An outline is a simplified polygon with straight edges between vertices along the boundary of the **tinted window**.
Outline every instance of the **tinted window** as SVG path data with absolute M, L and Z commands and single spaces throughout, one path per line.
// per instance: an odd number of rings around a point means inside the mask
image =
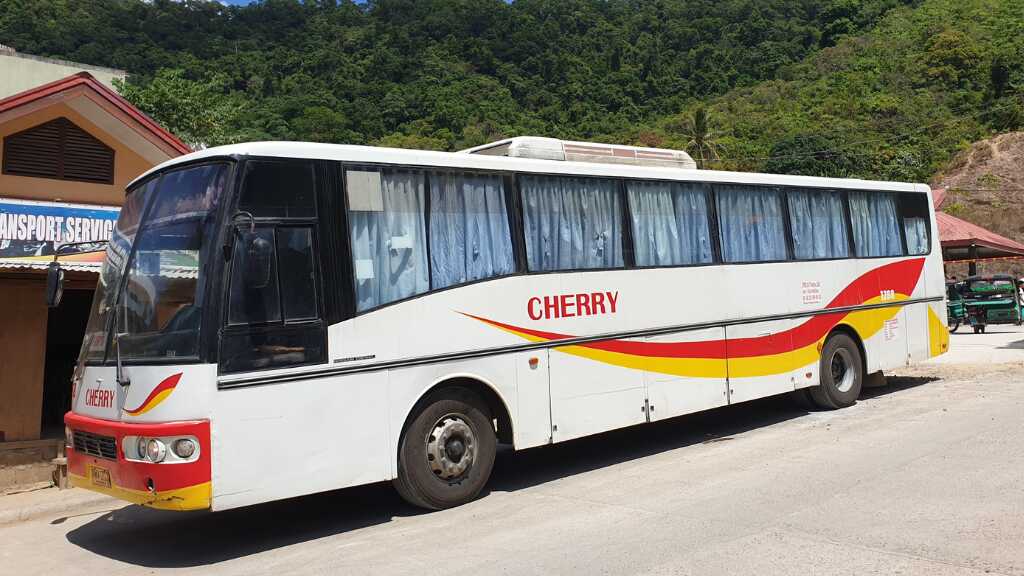
M 635 261 L 638 266 L 659 266 L 707 263 L 712 262 L 712 249 L 710 240 L 707 199 L 703 184 L 672 182 L 633 181 L 626 183 L 633 229 Z
M 429 289 L 427 244 L 426 240 L 424 176 L 421 172 L 397 170 L 347 170 L 346 175 L 346 186 L 348 198 L 350 234 L 358 312 L 425 292 Z
M 275 237 L 273 228 L 263 228 L 250 232 L 238 232 L 232 256 L 228 320 L 230 324 L 256 324 L 281 321 Z
M 842 195 L 834 191 L 790 189 L 787 194 L 794 248 L 795 259 L 815 259 L 844 258 L 849 256 L 849 244 Z
M 621 202 L 615 181 L 602 179 L 540 176 L 521 176 L 521 186 L 528 269 L 536 271 L 623 267 Z
M 244 184 L 239 203 L 239 210 L 250 212 L 258 217 L 315 217 L 315 192 L 312 165 L 306 163 L 268 162 L 247 162 L 245 172 Z
M 314 319 L 318 316 L 317 296 L 315 286 L 314 261 L 312 243 L 312 230 L 308 228 L 280 227 L 277 231 L 277 252 L 281 281 L 281 297 L 285 321 L 294 321 Z
M 880 192 L 852 192 L 849 196 L 850 209 L 854 241 L 858 257 L 898 256 L 902 254 L 902 246 L 897 215 L 896 194 Z
M 717 208 L 723 260 L 727 262 L 784 261 L 787 257 L 784 220 L 781 193 L 774 189 L 736 185 L 716 186 Z
M 514 258 L 502 177 L 497 175 L 430 173 L 430 229 L 431 287 L 435 289 L 514 272 Z

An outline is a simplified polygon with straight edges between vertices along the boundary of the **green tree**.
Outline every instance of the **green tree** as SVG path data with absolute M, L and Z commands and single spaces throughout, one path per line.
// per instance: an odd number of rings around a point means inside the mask
M 681 130 L 686 140 L 685 148 L 694 158 L 699 169 L 707 168 L 708 162 L 720 160 L 720 146 L 718 142 L 718 134 L 713 128 L 713 122 L 707 109 L 702 106 L 694 109 L 692 113 L 682 120 Z
M 236 126 L 241 107 L 235 99 L 225 94 L 225 81 L 223 77 L 217 77 L 201 82 L 187 79 L 181 69 L 162 69 L 150 82 L 140 85 L 130 81 L 126 82 L 115 80 L 115 86 L 126 99 L 194 148 L 201 148 L 231 143 L 238 140 Z

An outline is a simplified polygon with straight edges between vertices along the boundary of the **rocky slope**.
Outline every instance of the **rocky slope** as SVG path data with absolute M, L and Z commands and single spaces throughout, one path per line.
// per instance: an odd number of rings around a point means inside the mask
M 941 209 L 948 213 L 986 228 L 1016 241 L 1024 243 L 1024 132 L 1009 132 L 974 144 L 954 157 L 947 168 L 932 181 L 933 188 L 947 188 L 947 193 Z M 979 269 L 982 273 L 1008 272 L 1024 277 L 1024 260 L 983 263 Z

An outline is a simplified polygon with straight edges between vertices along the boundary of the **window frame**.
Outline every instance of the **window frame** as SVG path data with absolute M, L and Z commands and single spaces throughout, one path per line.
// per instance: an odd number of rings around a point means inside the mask
M 519 217 L 524 226 L 520 235 L 524 245 L 523 266 L 526 274 L 533 275 L 574 273 L 581 272 L 602 272 L 635 269 L 627 260 L 627 230 L 629 243 L 628 251 L 630 259 L 633 260 L 634 252 L 632 227 L 628 210 L 628 200 L 625 185 L 625 180 L 640 180 L 628 178 L 585 175 L 566 173 L 552 173 L 516 172 L 515 176 L 519 203 Z M 577 178 L 612 181 L 615 186 L 615 195 L 619 198 L 621 226 L 623 227 L 622 240 L 623 266 L 591 268 L 544 270 L 530 270 L 525 251 L 526 242 L 525 235 L 525 207 L 522 202 L 521 185 L 521 179 L 524 175 L 528 176 L 547 177 Z
M 639 178 L 621 178 L 622 184 L 622 191 L 627 204 L 626 218 L 630 227 L 630 253 L 634 258 L 633 265 L 628 269 L 649 270 L 679 268 L 694 268 L 726 264 L 721 261 L 721 253 L 719 232 L 717 224 L 717 207 L 710 182 L 698 180 L 674 180 Z M 629 202 L 628 186 L 629 182 L 656 182 L 690 184 L 699 187 L 704 197 L 707 208 L 706 215 L 711 253 L 711 261 L 686 264 L 642 265 L 635 265 L 635 240 L 633 236 L 632 215 L 632 206 Z
M 301 217 L 287 216 L 253 216 L 252 221 L 255 228 L 268 228 L 273 230 L 276 279 L 278 283 L 278 297 L 281 319 L 275 322 L 243 323 L 232 324 L 229 317 L 232 273 L 236 263 L 233 259 L 218 258 L 221 273 L 218 275 L 220 302 L 217 318 L 218 333 L 214 343 L 215 353 L 212 357 L 216 363 L 219 376 L 329 364 L 327 301 L 327 264 L 334 265 L 325 252 L 325 240 L 321 229 L 321 197 L 325 192 L 321 184 L 322 174 L 317 168 L 318 161 L 313 159 L 252 156 L 245 156 L 237 162 L 234 187 L 231 191 L 230 201 L 223 204 L 225 209 L 220 246 L 230 245 L 233 252 L 236 241 L 235 230 L 248 226 L 248 222 L 235 222 L 232 217 L 240 212 L 239 207 L 245 184 L 246 166 L 249 162 L 290 164 L 306 164 L 312 172 L 313 203 L 314 215 Z M 303 329 L 318 330 L 323 357 L 302 363 L 229 371 L 224 370 L 223 348 L 227 339 L 249 333 L 295 332 Z M 315 285 L 317 318 L 287 322 L 283 300 L 277 246 L 277 228 L 310 228 L 314 271 L 316 275 Z
M 401 303 L 453 289 L 498 279 L 530 274 L 525 268 L 525 240 L 521 232 L 523 224 L 519 211 L 513 208 L 512 200 L 519 204 L 517 172 L 508 171 L 492 171 L 463 168 L 379 163 L 353 163 L 340 161 L 341 177 L 341 186 L 332 192 L 342 194 L 344 215 L 343 220 L 344 229 L 340 236 L 343 240 L 345 256 L 348 260 L 346 285 L 351 292 L 351 318 L 357 317 Z M 424 172 L 424 208 L 422 213 L 425 231 L 428 273 L 428 287 L 426 291 L 378 305 L 364 310 L 359 310 L 356 295 L 357 286 L 352 261 L 352 244 L 351 227 L 349 223 L 349 203 L 346 174 L 350 170 L 380 171 L 388 169 Z M 432 266 L 430 248 L 430 172 L 441 172 L 465 174 L 476 174 L 501 178 L 509 227 L 514 266 L 512 272 L 437 288 L 433 288 Z M 509 186 L 510 179 L 514 187 Z
M 933 248 L 934 233 L 932 225 L 932 214 L 933 210 L 929 208 L 929 204 L 932 202 L 927 193 L 919 192 L 899 192 L 897 198 L 897 211 L 898 215 L 900 232 L 903 245 L 903 256 L 908 257 L 926 257 L 931 255 Z M 904 207 L 908 201 L 912 200 L 915 196 L 919 197 L 924 209 L 924 213 L 920 216 L 924 218 L 926 229 L 928 236 L 927 251 L 920 254 L 910 254 L 906 235 Z
M 868 190 L 861 188 L 851 188 L 846 190 L 846 214 L 849 224 L 849 240 L 851 244 L 851 254 L 850 259 L 863 260 L 875 260 L 880 259 L 903 258 L 908 257 L 902 217 L 900 213 L 900 197 L 904 194 L 911 194 L 917 192 L 905 192 L 890 190 Z M 874 194 L 886 194 L 894 196 L 896 200 L 896 218 L 900 236 L 901 250 L 900 254 L 892 255 L 870 256 L 858 256 L 856 240 L 853 233 L 852 210 L 850 201 L 850 197 L 853 193 Z
M 339 321 L 354 318 L 395 305 L 433 294 L 489 281 L 520 276 L 577 273 L 595 273 L 628 270 L 645 270 L 715 266 L 739 266 L 793 262 L 800 263 L 909 257 L 909 255 L 858 257 L 852 227 L 849 199 L 851 191 L 872 194 L 896 194 L 898 201 L 904 194 L 922 194 L 917 192 L 792 184 L 766 184 L 731 180 L 715 181 L 696 179 L 594 175 L 566 172 L 501 169 L 492 170 L 450 166 L 338 160 L 329 162 L 337 166 L 339 183 L 332 188 L 320 190 L 319 194 L 341 194 L 341 201 L 334 204 L 344 210 L 340 218 L 334 217 L 344 228 L 338 235 L 340 241 L 337 258 L 338 276 L 346 293 L 345 311 Z M 429 173 L 434 172 L 452 172 L 498 176 L 502 177 L 515 263 L 514 272 L 439 288 L 431 288 L 423 292 L 361 311 L 355 309 L 355 281 L 351 260 L 351 231 L 348 222 L 349 211 L 346 172 L 350 170 L 387 170 L 424 171 L 425 201 L 424 222 L 427 233 L 427 258 L 429 264 Z M 521 182 L 521 176 L 588 178 L 615 180 L 622 208 L 623 228 L 623 267 L 541 271 L 529 270 L 526 255 Z M 635 239 L 626 184 L 631 181 L 640 181 L 694 184 L 702 187 L 708 204 L 708 229 L 711 243 L 712 261 L 704 263 L 671 265 L 639 266 L 635 264 Z M 786 246 L 786 260 L 726 262 L 723 257 L 717 199 L 718 189 L 724 186 L 742 186 L 773 189 L 780 193 Z M 815 259 L 796 259 L 792 235 L 792 223 L 788 200 L 788 191 L 793 188 L 817 192 L 834 192 L 840 194 L 849 253 L 846 257 Z M 934 232 L 929 221 L 929 234 Z M 323 206 L 323 200 L 318 200 L 318 206 Z M 901 239 L 903 232 L 900 218 Z
M 826 187 L 792 186 L 786 186 L 790 190 L 796 190 L 813 192 L 835 193 L 839 195 L 840 202 L 846 235 L 847 256 L 822 258 L 797 258 L 795 252 L 795 239 L 792 233 L 792 215 L 789 204 L 788 191 L 786 197 L 786 210 L 788 215 L 789 228 L 787 234 L 791 249 L 790 258 L 792 262 L 820 262 L 856 259 L 854 242 L 852 235 L 852 223 L 848 198 L 848 189 L 842 189 Z
M 785 185 L 753 184 L 741 182 L 710 182 L 713 192 L 715 221 L 716 225 L 716 235 L 718 242 L 718 251 L 716 264 L 724 266 L 779 263 L 796 261 L 793 257 L 793 242 L 789 217 L 788 200 Z M 786 256 L 784 259 L 744 261 L 730 262 L 725 260 L 720 227 L 720 220 L 718 216 L 718 189 L 725 186 L 747 186 L 751 188 L 772 190 L 779 194 L 783 219 L 783 232 Z

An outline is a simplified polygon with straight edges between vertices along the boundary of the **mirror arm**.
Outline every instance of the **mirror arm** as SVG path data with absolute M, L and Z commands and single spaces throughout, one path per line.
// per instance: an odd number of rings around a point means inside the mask
M 231 259 L 232 251 L 231 241 L 237 229 L 234 228 L 236 220 L 240 217 L 248 218 L 249 222 L 249 233 L 252 234 L 255 230 L 255 217 L 251 212 L 245 211 L 237 211 L 231 218 L 232 234 L 227 237 L 223 246 L 222 245 L 223 257 L 226 263 Z
M 115 378 L 116 382 L 122 387 L 126 387 L 130 386 L 131 382 L 124 371 L 121 354 L 120 345 L 120 341 L 121 337 L 126 335 L 126 333 L 118 333 L 114 335 L 115 358 L 115 365 L 116 369 Z

